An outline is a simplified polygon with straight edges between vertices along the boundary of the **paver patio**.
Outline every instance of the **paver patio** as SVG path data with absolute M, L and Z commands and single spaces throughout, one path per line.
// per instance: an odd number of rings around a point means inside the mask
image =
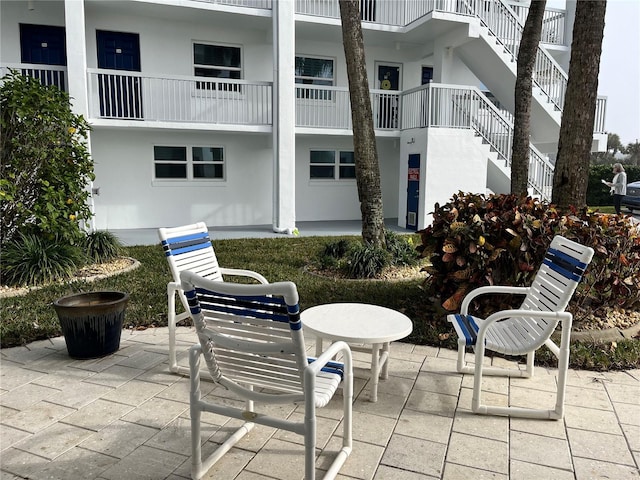
M 395 342 L 391 349 L 390 378 L 379 383 L 378 403 L 368 402 L 368 381 L 363 378 L 368 356 L 355 352 L 357 372 L 354 410 L 354 449 L 338 478 L 385 480 L 472 479 L 640 479 L 640 370 L 613 372 L 569 371 L 565 418 L 560 422 L 473 415 L 470 411 L 473 377 L 455 373 L 455 351 Z M 189 418 L 189 379 L 167 372 L 168 329 L 161 328 L 123 332 L 120 351 L 98 360 L 74 360 L 68 357 L 63 337 L 0 351 L 0 479 L 61 479 L 68 480 L 189 479 L 190 463 Z M 258 426 L 204 478 L 247 480 L 269 479 L 300 480 L 303 476 L 303 444 L 294 434 Z M 533 379 L 488 378 L 485 388 L 494 401 L 525 406 L 549 404 L 555 385 L 555 369 L 538 368 Z M 318 411 L 318 447 L 332 452 L 340 447 L 340 398 L 334 399 L 328 407 Z M 203 449 L 209 452 L 235 421 L 205 413 L 203 430 L 210 438 Z M 191 328 L 180 326 L 178 337 L 184 351 L 196 338 Z M 223 389 L 203 381 L 203 395 L 231 396 Z M 268 407 L 287 415 L 299 416 L 303 410 L 287 406 Z M 327 462 L 321 455 L 316 464 L 319 474 Z

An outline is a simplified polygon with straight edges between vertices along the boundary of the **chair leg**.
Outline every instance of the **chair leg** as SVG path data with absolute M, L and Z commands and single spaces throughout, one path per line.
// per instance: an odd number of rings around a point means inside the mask
M 204 473 L 202 469 L 201 434 L 200 430 L 202 409 L 200 407 L 201 395 L 199 374 L 201 349 L 200 345 L 193 345 L 189 351 L 190 377 L 190 407 L 191 429 L 192 462 L 191 473 L 192 479 L 199 479 Z
M 176 349 L 176 322 L 177 324 L 175 309 L 175 299 L 176 289 L 170 284 L 167 289 L 168 305 L 168 319 L 169 341 L 169 370 L 174 373 L 178 373 Z
M 463 338 L 458 338 L 457 369 L 458 373 L 473 373 L 473 369 L 467 365 L 465 358 L 466 350 L 466 342 Z

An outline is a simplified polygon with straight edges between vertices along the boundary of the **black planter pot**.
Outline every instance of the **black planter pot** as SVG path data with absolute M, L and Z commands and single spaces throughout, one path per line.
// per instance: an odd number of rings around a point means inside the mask
M 76 294 L 61 298 L 55 301 L 53 305 L 60 322 L 69 355 L 73 358 L 82 359 L 98 358 L 113 353 L 119 349 L 121 335 L 125 312 L 129 297 L 127 293 L 112 291 L 101 291 Z

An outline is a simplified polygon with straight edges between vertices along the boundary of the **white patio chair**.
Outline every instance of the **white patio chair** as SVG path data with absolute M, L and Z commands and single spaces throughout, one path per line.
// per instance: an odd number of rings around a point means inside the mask
M 447 315 L 447 320 L 452 323 L 458 336 L 458 352 L 457 371 L 464 373 L 474 373 L 472 412 L 480 414 L 489 414 L 535 418 L 561 419 L 563 415 L 566 380 L 569 358 L 570 337 L 572 325 L 572 315 L 565 310 L 594 253 L 593 249 L 579 244 L 560 236 L 555 236 L 530 287 L 489 286 L 477 288 L 469 293 L 462 302 L 460 314 Z M 489 406 L 482 403 L 482 375 L 494 375 L 520 377 L 533 377 L 535 351 L 545 344 L 558 359 L 558 376 L 555 408 L 550 410 L 513 407 Z M 468 315 L 469 304 L 480 295 L 496 293 L 522 294 L 526 297 L 519 309 L 499 311 L 484 319 Z M 512 356 L 527 355 L 526 369 L 483 367 L 485 349 Z M 465 360 L 465 349 L 468 345 L 475 348 L 475 366 L 468 366 Z M 550 339 L 560 321 L 561 325 L 561 338 L 559 346 Z
M 324 478 L 334 478 L 352 450 L 352 409 L 353 383 L 351 351 L 345 342 L 335 342 L 315 360 L 307 358 L 299 310 L 297 288 L 292 282 L 281 282 L 264 285 L 235 284 L 208 280 L 186 271 L 181 273 L 182 285 L 188 300 L 200 343 L 190 349 L 191 386 L 190 399 L 192 455 L 192 479 L 199 479 L 257 423 L 303 435 L 305 450 L 305 480 L 315 479 L 316 409 L 327 405 L 342 382 L 343 388 L 343 428 L 342 445 Z M 245 421 L 215 452 L 203 460 L 201 449 L 201 417 L 203 412 L 210 412 Z M 200 358 L 202 354 L 213 380 L 245 402 L 244 408 L 231 407 L 227 400 L 212 395 L 202 398 L 200 390 Z M 254 408 L 254 402 L 272 404 L 304 404 L 304 419 L 300 422 L 263 414 Z M 330 361 L 336 354 L 341 354 L 342 363 Z
M 263 284 L 269 283 L 263 276 L 255 272 L 247 270 L 220 267 L 213 248 L 206 224 L 200 221 L 199 223 L 169 228 L 158 228 L 158 234 L 167 259 L 173 279 L 167 286 L 169 341 L 169 368 L 171 372 L 181 374 L 189 374 L 189 368 L 185 365 L 178 365 L 176 347 L 176 327 L 177 323 L 189 317 L 188 304 L 182 290 L 180 282 L 180 273 L 185 270 L 192 271 L 201 276 L 216 281 L 223 281 L 225 275 L 249 277 Z M 175 297 L 177 293 L 184 307 L 185 311 L 179 314 L 176 313 Z

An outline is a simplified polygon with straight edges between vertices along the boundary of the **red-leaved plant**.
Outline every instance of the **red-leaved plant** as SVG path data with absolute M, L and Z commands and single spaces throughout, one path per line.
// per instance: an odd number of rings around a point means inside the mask
M 573 208 L 563 212 L 554 206 L 532 198 L 513 195 L 483 195 L 458 192 L 446 205 L 435 205 L 432 225 L 419 232 L 422 242 L 418 249 L 423 256 L 430 256 L 431 265 L 424 269 L 428 274 L 426 281 L 438 297 L 444 309 L 457 312 L 464 297 L 471 289 L 486 285 L 505 285 L 526 286 L 530 284 L 554 235 L 559 234 L 595 249 L 595 255 L 572 301 L 575 310 L 596 310 L 602 307 L 640 308 L 640 232 L 628 217 L 601 214 L 584 209 L 579 211 Z M 515 300 L 508 295 L 488 300 L 492 311 L 517 305 L 522 298 Z M 483 314 L 489 306 L 476 302 L 472 309 Z

